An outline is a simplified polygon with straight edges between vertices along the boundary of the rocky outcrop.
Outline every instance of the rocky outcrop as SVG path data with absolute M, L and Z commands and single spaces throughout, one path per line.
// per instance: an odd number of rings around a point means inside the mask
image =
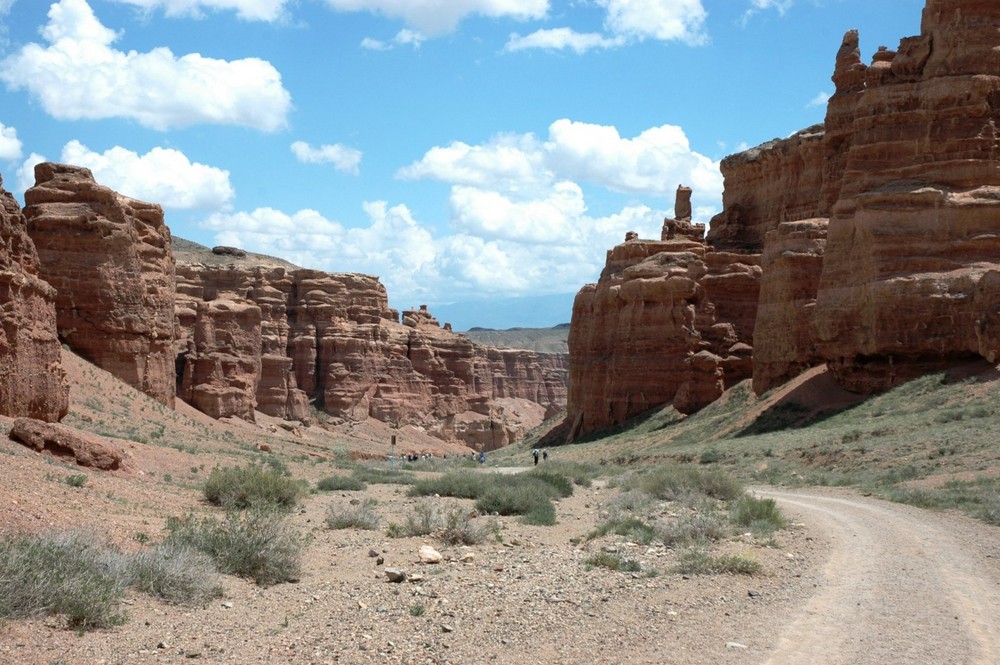
M 828 239 L 815 312 L 818 350 L 844 387 L 860 392 L 880 391 L 927 371 L 982 355 L 989 357 L 995 350 L 986 348 L 997 335 L 989 313 L 999 306 L 988 295 L 993 289 L 978 287 L 986 275 L 1000 267 L 1000 236 L 996 223 L 1000 210 L 1000 38 L 1000 4 L 978 0 L 929 0 L 923 14 L 922 35 L 902 41 L 899 51 L 880 50 L 868 67 L 861 62 L 857 32 L 848 32 L 837 58 L 834 80 L 838 88 L 829 105 L 827 120 L 827 169 L 822 198 L 832 201 Z
M 129 199 L 95 182 L 89 169 L 46 162 L 35 166 L 36 185 L 26 192 L 24 215 L 39 257 L 39 276 L 54 287 L 59 337 L 83 357 L 164 404 L 173 406 L 175 391 L 173 340 L 174 296 L 174 263 L 171 252 L 171 237 L 160 206 Z
M 753 340 L 753 389 L 759 395 L 782 384 L 823 361 L 816 348 L 816 336 L 813 320 L 826 243 L 828 219 L 820 218 L 781 223 L 766 235 L 762 265 L 762 277 Z
M 631 234 L 628 239 L 608 252 L 606 265 L 598 283 L 585 286 L 575 299 L 569 339 L 571 377 L 567 411 L 571 438 L 619 423 L 653 407 L 669 403 L 683 413 L 693 413 L 718 398 L 727 387 L 752 375 L 752 336 L 760 278 L 759 255 L 715 251 L 700 238 L 701 226 L 691 224 L 685 215 L 689 190 L 680 188 L 674 218 L 665 220 L 661 241 L 641 240 Z
M 38 275 L 38 254 L 27 232 L 27 224 L 15 199 L 3 187 L 0 178 L 0 414 L 15 417 L 22 416 L 51 422 L 60 420 L 68 411 L 69 388 L 60 361 L 61 349 L 56 330 L 55 290 Z
M 310 405 L 340 420 L 359 422 L 371 417 L 398 427 L 415 426 L 445 440 L 461 441 L 485 451 L 510 443 L 566 405 L 565 356 L 481 347 L 441 325 L 424 307 L 400 314 L 388 306 L 387 292 L 376 277 L 235 262 L 204 264 L 192 259 L 178 263 L 178 347 L 185 370 L 183 394 L 202 385 L 228 386 L 230 395 L 247 391 L 252 371 L 226 373 L 217 369 L 203 375 L 219 377 L 222 383 L 203 382 L 195 368 L 205 361 L 198 340 L 206 338 L 197 322 L 206 319 L 213 303 L 223 303 L 228 312 L 238 305 L 247 318 L 255 311 L 259 319 L 259 367 L 254 397 L 257 409 L 276 416 L 299 419 L 307 416 Z M 238 353 L 232 352 L 235 329 L 223 337 L 230 345 L 210 367 L 237 367 L 236 357 L 252 357 L 251 343 Z M 239 329 L 252 329 L 253 323 L 245 318 Z
M 18 418 L 14 422 L 9 435 L 10 439 L 38 452 L 46 452 L 55 456 L 71 459 L 81 466 L 105 470 L 115 470 L 121 467 L 125 458 L 125 453 L 109 442 L 97 436 L 85 433 L 54 423 L 47 423 L 27 418 Z

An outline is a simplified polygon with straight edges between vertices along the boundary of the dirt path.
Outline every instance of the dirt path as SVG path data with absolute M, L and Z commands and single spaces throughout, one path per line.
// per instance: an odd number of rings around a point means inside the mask
M 817 663 L 1000 663 L 1000 533 L 995 529 L 953 514 L 940 514 L 844 493 L 817 491 L 786 491 L 767 488 L 756 493 L 776 499 L 785 512 L 829 543 L 829 558 L 817 583 L 816 592 L 795 620 L 787 626 L 767 661 L 771 665 Z

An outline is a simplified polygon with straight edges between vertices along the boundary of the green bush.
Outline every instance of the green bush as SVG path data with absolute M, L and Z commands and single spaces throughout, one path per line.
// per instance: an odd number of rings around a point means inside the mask
M 366 489 L 366 484 L 358 478 L 353 476 L 330 476 L 317 481 L 317 489 L 321 491 L 362 491 Z
M 604 552 L 600 552 L 592 555 L 584 560 L 584 564 L 589 568 L 599 567 L 606 568 L 610 570 L 626 572 L 639 572 L 641 568 L 640 564 L 635 560 L 624 558 L 612 553 Z
M 717 500 L 730 501 L 743 494 L 744 489 L 738 481 L 722 471 L 711 469 L 702 469 L 685 466 L 660 466 L 647 473 L 636 476 L 630 480 L 631 489 L 639 489 L 661 500 L 676 500 L 687 494 L 695 493 L 706 495 Z
M 526 515 L 541 506 L 552 506 L 551 500 L 555 490 L 552 486 L 543 481 L 527 477 L 513 477 L 506 477 L 505 481 L 492 483 L 484 489 L 476 502 L 476 508 L 482 513 L 495 513 L 501 515 Z M 554 515 L 554 506 L 551 511 Z
M 624 537 L 633 542 L 646 545 L 652 543 L 657 537 L 656 529 L 635 516 L 625 516 L 618 514 L 614 514 L 603 522 L 586 537 L 590 539 L 599 538 L 611 533 Z
M 217 569 L 209 556 L 186 543 L 168 540 L 152 548 L 141 551 L 132 559 L 130 567 L 133 586 L 139 590 L 174 604 L 197 604 L 222 595 Z
M 730 535 L 730 528 L 723 515 L 716 512 L 697 512 L 689 513 L 675 521 L 660 526 L 657 530 L 657 537 L 665 545 L 672 547 L 680 545 L 700 544 L 720 540 Z
M 369 467 L 358 467 L 351 473 L 354 477 L 362 482 L 369 484 L 400 484 L 409 485 L 416 482 L 416 477 L 414 473 L 393 469 L 384 469 Z
M 229 510 L 237 509 L 241 510 L 253 507 L 275 506 L 285 510 L 292 510 L 302 495 L 302 488 L 300 484 L 273 468 L 254 465 L 242 467 L 216 468 L 212 470 L 204 486 L 204 495 L 210 503 L 221 506 Z
M 472 499 L 477 498 L 498 478 L 511 478 L 507 476 L 493 476 L 467 471 L 459 471 L 440 476 L 436 478 L 426 478 L 415 482 L 409 492 L 411 496 L 433 496 L 433 495 Z
M 120 602 L 130 582 L 127 558 L 118 551 L 100 542 L 95 536 L 77 532 L 54 532 L 32 536 L 6 536 L 0 539 L 0 619 L 33 617 L 54 614 L 64 615 L 69 626 L 82 630 L 120 625 L 125 619 L 119 608 Z
M 759 499 L 748 494 L 747 493 L 730 503 L 729 509 L 732 521 L 740 527 L 749 528 L 755 535 L 765 535 L 784 528 L 787 522 L 774 500 L 769 498 Z
M 68 485 L 72 487 L 79 488 L 83 487 L 88 481 L 88 475 L 82 474 L 72 474 L 64 478 L 64 482 Z
M 377 502 L 371 498 L 358 502 L 342 506 L 332 505 L 327 510 L 326 519 L 327 525 L 332 529 L 349 529 L 354 528 L 368 530 L 378 529 L 378 518 L 375 508 Z
M 568 477 L 562 474 L 551 471 L 546 468 L 536 467 L 524 475 L 545 482 L 558 492 L 558 495 L 564 498 L 572 496 L 574 489 L 572 480 Z
M 197 519 L 190 515 L 183 518 L 170 518 L 167 525 L 170 532 L 167 542 L 187 544 L 211 557 L 221 572 L 252 579 L 258 584 L 264 586 L 298 579 L 304 542 L 291 525 L 286 515 L 273 509 L 256 507 L 242 512 L 229 513 L 225 522 L 212 518 Z
M 761 571 L 761 564 L 755 559 L 748 555 L 730 555 L 714 556 L 698 550 L 691 550 L 683 555 L 674 570 L 678 573 L 692 575 L 735 574 L 753 575 Z

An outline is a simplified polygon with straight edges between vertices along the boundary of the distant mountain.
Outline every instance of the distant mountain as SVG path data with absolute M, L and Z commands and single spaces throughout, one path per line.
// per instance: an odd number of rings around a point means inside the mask
M 566 323 L 548 328 L 532 328 L 518 327 L 505 330 L 499 330 L 476 327 L 462 333 L 477 343 L 493 347 L 525 349 L 545 353 L 568 353 L 567 343 L 570 324 Z

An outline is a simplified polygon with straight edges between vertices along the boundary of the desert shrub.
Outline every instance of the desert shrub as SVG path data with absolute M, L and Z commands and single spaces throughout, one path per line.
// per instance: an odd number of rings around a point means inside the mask
M 615 571 L 630 572 L 637 572 L 641 570 L 639 562 L 606 552 L 598 552 L 588 557 L 584 560 L 584 564 L 589 568 L 600 567 Z
M 198 519 L 190 515 L 183 518 L 170 518 L 167 524 L 170 533 L 167 538 L 168 542 L 187 544 L 211 557 L 221 572 L 252 579 L 258 584 L 264 586 L 298 579 L 301 566 L 301 555 L 305 545 L 304 540 L 295 531 L 285 514 L 274 509 L 256 507 L 245 511 L 229 513 L 224 523 L 212 517 Z
M 550 500 L 546 502 L 534 504 L 522 515 L 521 521 L 526 524 L 542 526 L 550 526 L 556 524 L 556 512 L 555 507 Z
M 648 510 L 651 506 L 654 500 L 652 496 L 647 493 L 640 490 L 629 490 L 619 494 L 607 502 L 607 509 L 612 513 L 621 512 L 642 513 Z
M 722 539 L 730 535 L 730 528 L 724 516 L 717 512 L 695 512 L 661 525 L 657 529 L 657 537 L 663 544 L 671 547 L 679 545 L 685 545 L 710 542 Z
M 565 475 L 552 471 L 547 468 L 536 467 L 524 475 L 545 482 L 558 492 L 558 495 L 565 498 L 572 496 L 574 489 L 572 480 Z
M 117 550 L 102 543 L 93 535 L 77 532 L 55 532 L 38 535 L 6 536 L 0 539 L 0 619 L 39 616 L 51 614 L 64 615 L 69 626 L 82 630 L 118 625 L 125 620 L 118 607 L 130 580 L 126 558 Z
M 651 544 L 658 536 L 655 528 L 636 517 L 619 514 L 614 514 L 605 520 L 593 531 L 586 538 L 591 539 L 598 538 L 612 533 L 626 538 L 630 541 L 642 544 Z
M 476 501 L 476 508 L 482 513 L 495 513 L 501 515 L 521 515 L 525 516 L 534 511 L 540 511 L 539 515 L 549 513 L 543 506 L 549 506 L 554 519 L 554 509 L 551 500 L 556 491 L 553 487 L 544 481 L 524 476 L 520 477 L 510 476 L 504 477 L 504 482 L 493 482 L 486 486 Z M 530 522 L 544 524 L 549 522 Z
M 727 501 L 732 500 L 743 494 L 744 490 L 740 482 L 720 470 L 702 469 L 684 466 L 660 466 L 647 473 L 636 476 L 631 481 L 630 489 L 639 489 L 659 499 L 666 500 L 675 500 L 687 494 L 696 493 L 703 494 L 718 500 Z
M 321 491 L 362 491 L 366 489 L 366 484 L 361 480 L 354 476 L 341 476 L 331 476 L 324 478 L 317 482 L 317 489 Z
M 378 529 L 378 518 L 375 508 L 377 502 L 371 498 L 358 502 L 352 502 L 343 506 L 333 505 L 329 506 L 325 519 L 328 526 L 332 529 L 349 529 L 354 528 L 358 529 L 371 530 Z
M 216 468 L 212 470 L 204 486 L 204 495 L 210 503 L 224 507 L 228 510 L 267 506 L 275 506 L 285 510 L 291 510 L 302 496 L 302 487 L 297 482 L 273 468 L 250 464 L 243 467 Z
M 130 569 L 133 586 L 139 590 L 174 604 L 197 604 L 222 595 L 218 574 L 214 563 L 209 556 L 186 543 L 175 540 L 170 540 L 140 552 L 131 560 Z
M 369 484 L 400 484 L 409 485 L 416 482 L 416 477 L 413 473 L 396 469 L 385 469 L 364 466 L 355 468 L 351 475 L 362 482 Z
M 768 534 L 781 529 L 786 525 L 786 521 L 775 501 L 769 498 L 759 499 L 748 494 L 747 493 L 730 503 L 729 511 L 732 521 L 738 526 L 750 529 L 754 534 L 761 535 Z
M 475 523 L 469 511 L 459 506 L 455 506 L 443 514 L 440 528 L 436 532 L 439 539 L 447 545 L 472 545 L 484 542 L 491 530 L 488 525 Z
M 88 482 L 88 475 L 82 474 L 72 474 L 65 477 L 64 480 L 65 484 L 72 487 L 79 488 L 83 487 Z
M 739 574 L 752 575 L 761 571 L 761 563 L 754 558 L 745 554 L 713 556 L 701 550 L 690 550 L 682 556 L 674 571 L 681 574 L 696 575 L 729 574 Z
M 427 502 L 419 502 L 414 507 L 412 511 L 406 515 L 403 523 L 401 536 L 408 537 L 431 535 L 437 527 L 438 521 L 438 511 L 434 504 Z
M 590 487 L 593 479 L 600 475 L 602 471 L 601 467 L 595 464 L 592 464 L 562 460 L 555 461 L 551 459 L 543 463 L 543 467 L 537 467 L 541 470 L 558 474 L 568 477 L 572 480 L 574 484 L 583 487 Z
M 491 485 L 501 476 L 494 476 L 467 471 L 459 471 L 434 478 L 421 479 L 414 483 L 410 490 L 410 496 L 430 496 L 434 495 L 473 499 L 478 497 L 485 491 L 486 487 Z

